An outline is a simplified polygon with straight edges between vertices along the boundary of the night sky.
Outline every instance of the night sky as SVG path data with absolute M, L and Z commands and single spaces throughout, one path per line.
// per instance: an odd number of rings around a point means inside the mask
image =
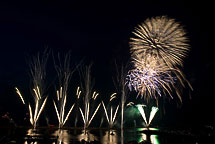
M 215 70 L 213 47 L 215 46 L 209 45 L 209 34 L 213 29 L 211 26 L 212 19 L 211 14 L 210 3 L 196 1 L 192 3 L 191 1 L 160 1 L 130 0 L 130 2 L 121 1 L 122 3 L 100 1 L 99 3 L 91 3 L 55 2 L 51 1 L 47 2 L 42 1 L 28 1 L 22 2 L 18 1 L 14 2 L 10 1 L 4 2 L 0 2 L 0 56 L 0 114 L 2 115 L 8 111 L 13 115 L 22 114 L 22 104 L 14 90 L 15 86 L 29 90 L 29 79 L 27 63 L 28 61 L 27 57 L 43 51 L 47 48 L 51 49 L 55 53 L 59 52 L 64 53 L 71 51 L 72 62 L 77 63 L 84 59 L 84 63 L 93 63 L 92 74 L 95 79 L 95 88 L 102 93 L 103 97 L 115 91 L 112 81 L 114 66 L 115 59 L 120 63 L 125 62 L 129 59 L 129 48 L 128 44 L 131 33 L 135 26 L 139 24 L 149 17 L 165 15 L 175 19 L 183 25 L 188 34 L 190 40 L 191 50 L 187 59 L 186 57 L 183 70 L 187 78 L 193 86 L 194 91 L 185 90 L 183 97 L 184 100 L 181 108 L 177 110 L 175 103 L 167 102 L 166 109 L 166 114 L 161 121 L 173 123 L 176 121 L 184 124 L 197 126 L 214 125 L 215 119 L 213 118 L 214 108 L 214 76 Z M 50 65 L 52 59 L 50 58 L 48 69 L 50 73 L 50 79 L 54 78 L 53 69 Z M 192 99 L 188 99 L 191 94 Z

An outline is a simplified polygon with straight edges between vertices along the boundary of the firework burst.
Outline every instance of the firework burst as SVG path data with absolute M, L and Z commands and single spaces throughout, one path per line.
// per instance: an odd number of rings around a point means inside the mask
M 141 61 L 137 60 L 136 59 L 135 68 L 129 71 L 126 80 L 127 80 L 127 84 L 130 90 L 130 91 L 134 90 L 140 95 L 144 97 L 144 99 L 148 100 L 152 97 L 156 97 L 156 95 L 157 93 L 160 97 L 161 95 L 161 88 L 162 88 L 168 92 L 170 95 L 170 84 L 172 84 L 174 83 L 174 79 L 170 74 L 168 67 L 162 65 L 158 65 L 156 60 L 152 57 L 147 57 L 147 59 L 142 59 Z
M 146 57 L 149 54 L 162 59 L 168 66 L 181 65 L 182 67 L 183 60 L 186 56 L 189 50 L 189 46 L 187 36 L 186 38 L 186 33 L 181 25 L 173 19 L 168 18 L 165 16 L 160 16 L 162 17 L 157 17 L 149 19 L 148 19 L 137 27 L 133 33 L 135 37 L 131 38 L 130 46 L 130 50 L 132 57 L 138 54 L 142 54 L 142 57 Z
M 171 98 L 173 98 L 172 94 L 173 88 L 181 102 L 182 100 L 179 90 L 176 86 L 178 83 L 185 87 L 184 81 L 188 82 L 187 81 L 180 70 L 176 68 L 172 68 L 167 66 L 164 61 L 161 60 L 149 55 L 144 59 L 138 60 L 139 58 L 134 59 L 134 69 L 131 69 L 128 73 L 127 77 L 126 78 L 126 83 L 131 91 L 134 90 L 146 100 L 148 101 L 152 98 L 158 99 L 158 97 L 161 97 L 164 93 L 164 95 L 168 94 Z
M 130 49 L 132 61 L 134 68 L 129 71 L 126 79 L 126 83 L 130 90 L 134 90 L 148 101 L 153 97 L 156 99 L 160 96 L 168 94 L 172 98 L 172 94 L 173 90 L 174 90 L 181 102 L 182 100 L 178 87 L 178 84 L 185 86 L 186 81 L 192 90 L 191 86 L 185 78 L 182 72 L 178 67 L 183 67 L 183 58 L 185 58 L 189 50 L 189 46 L 185 31 L 183 30 L 182 26 L 173 19 L 170 19 L 164 16 L 152 18 L 147 20 L 137 27 L 133 33 L 135 35 L 131 39 L 130 45 Z

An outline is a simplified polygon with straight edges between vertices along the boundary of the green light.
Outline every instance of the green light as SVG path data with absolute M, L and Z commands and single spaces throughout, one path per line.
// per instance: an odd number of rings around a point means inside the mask
M 160 144 L 159 140 L 158 139 L 158 135 L 151 135 L 150 138 L 152 144 Z
M 137 142 L 140 143 L 146 140 L 146 134 L 140 134 L 142 135 L 138 138 Z
M 142 118 L 143 118 L 146 125 L 148 127 L 153 119 L 158 110 L 158 108 L 156 107 L 152 107 L 149 118 L 149 119 L 148 123 L 146 117 L 144 110 L 145 105 L 141 105 L 140 104 L 136 105 L 138 109 L 141 114 Z
M 150 140 L 147 140 L 147 135 L 143 133 L 138 137 L 137 142 L 140 143 L 144 141 L 149 141 L 153 144 L 160 144 L 158 137 L 158 135 L 150 135 Z

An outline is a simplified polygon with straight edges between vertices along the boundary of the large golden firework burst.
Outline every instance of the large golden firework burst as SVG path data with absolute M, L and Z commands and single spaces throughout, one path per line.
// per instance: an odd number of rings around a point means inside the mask
M 183 58 L 185 58 L 189 50 L 189 46 L 187 36 L 186 38 L 186 33 L 181 25 L 173 19 L 168 18 L 165 16 L 156 16 L 158 17 L 148 19 L 138 26 L 133 33 L 134 35 L 135 36 L 131 38 L 130 46 L 130 50 L 131 54 L 132 57 L 138 54 L 143 56 L 141 57 L 145 57 L 149 54 L 162 59 L 167 65 L 171 67 L 177 65 L 183 66 Z

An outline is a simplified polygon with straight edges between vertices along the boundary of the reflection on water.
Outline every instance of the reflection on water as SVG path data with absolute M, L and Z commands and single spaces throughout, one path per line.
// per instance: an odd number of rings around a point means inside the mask
M 24 137 L 24 144 L 38 144 L 46 142 L 54 142 L 56 141 L 56 137 L 55 137 L 51 135 L 50 136 L 50 132 L 48 129 L 48 131 L 41 129 L 29 129 L 26 131 L 26 135 Z
M 40 144 L 46 142 L 44 143 L 59 144 L 67 144 L 75 142 L 91 142 L 91 143 L 95 142 L 99 142 L 103 144 L 108 144 L 127 143 L 136 142 L 140 143 L 141 142 L 145 142 L 153 144 L 160 144 L 158 135 L 146 133 L 144 132 L 149 130 L 152 131 L 156 131 L 159 129 L 151 129 L 153 128 L 146 129 L 142 128 L 140 129 L 127 129 L 123 131 L 103 129 L 93 129 L 89 130 L 73 129 L 67 130 L 69 129 L 29 129 L 26 131 L 26 135 L 24 137 L 24 144 Z
M 143 133 L 139 134 L 141 135 L 137 141 L 140 142 L 148 142 L 152 144 L 160 144 L 158 137 L 158 135 L 147 135 Z
M 49 127 L 33 129 L 27 129 L 23 127 L 17 127 L 14 131 L 12 135 L 5 136 L 0 138 L 0 143 L 7 144 L 17 143 L 22 144 L 58 144 L 81 143 L 94 143 L 119 144 L 143 143 L 162 144 L 170 144 L 175 143 L 173 144 L 192 143 L 214 143 L 215 132 L 210 132 L 208 136 L 205 131 L 205 133 L 195 133 L 189 130 L 178 130 L 174 129 L 162 128 L 160 130 L 156 129 L 148 128 L 136 128 L 124 129 L 124 131 L 116 130 L 94 128 L 90 128 L 84 132 L 81 128 L 69 128 L 59 129 L 56 127 Z
M 213 131 L 207 134 L 202 132 L 206 131 L 200 131 L 203 133 L 195 133 L 189 130 L 189 131 L 175 129 L 161 128 L 161 130 L 157 130 L 137 129 L 124 129 L 124 133 L 118 130 L 114 130 L 102 129 L 91 128 L 85 133 L 79 128 L 73 128 L 58 130 L 58 128 L 46 128 L 28 129 L 21 127 L 17 127 L 12 135 L 1 136 L 0 143 L 5 144 L 10 144 L 14 143 L 21 144 L 57 144 L 62 143 L 60 144 L 74 143 L 72 144 L 79 143 L 98 143 L 115 144 L 113 143 L 124 144 L 140 143 L 144 144 L 148 143 L 161 144 L 177 144 L 188 143 L 192 144 L 203 143 L 214 143 L 215 134 Z M 0 129 L 2 134 L 7 129 Z
M 28 129 L 27 132 L 26 136 L 29 137 L 36 138 L 34 137 L 41 135 L 39 134 L 37 129 Z
M 156 144 L 160 144 L 158 137 L 158 135 L 151 135 L 150 137 L 151 143 Z
M 78 140 L 80 141 L 84 141 L 89 142 L 98 141 L 98 138 L 94 135 L 92 133 L 91 134 L 89 130 L 82 130 L 82 133 L 78 135 L 77 136 Z
M 99 142 L 103 143 L 110 144 L 115 144 L 119 142 L 119 137 L 116 131 L 117 130 L 109 130 L 104 132 L 106 133 L 101 137 L 101 141 Z
M 65 144 L 69 144 L 70 143 L 70 139 L 72 139 L 72 135 L 69 134 L 68 130 L 65 130 L 59 129 L 55 131 L 53 135 L 54 136 L 58 137 L 57 138 L 57 144 L 63 144 L 61 143 Z
M 138 128 L 136 129 L 130 129 L 125 131 L 124 134 L 124 138 L 123 138 L 125 143 L 132 142 L 136 142 L 140 143 L 142 142 L 154 144 L 160 144 L 159 140 L 159 136 L 151 133 L 155 132 L 153 131 L 158 131 L 158 129 L 152 128 Z M 151 134 L 149 132 L 150 130 Z
M 160 129 L 154 128 L 138 128 L 137 131 L 141 132 L 141 131 L 143 132 L 139 134 L 142 136 L 138 139 L 138 142 L 147 141 L 145 142 L 150 142 L 152 144 L 160 144 L 159 140 L 159 136 L 154 134 L 151 134 L 151 135 L 147 133 L 142 133 L 145 131 L 157 131 Z

